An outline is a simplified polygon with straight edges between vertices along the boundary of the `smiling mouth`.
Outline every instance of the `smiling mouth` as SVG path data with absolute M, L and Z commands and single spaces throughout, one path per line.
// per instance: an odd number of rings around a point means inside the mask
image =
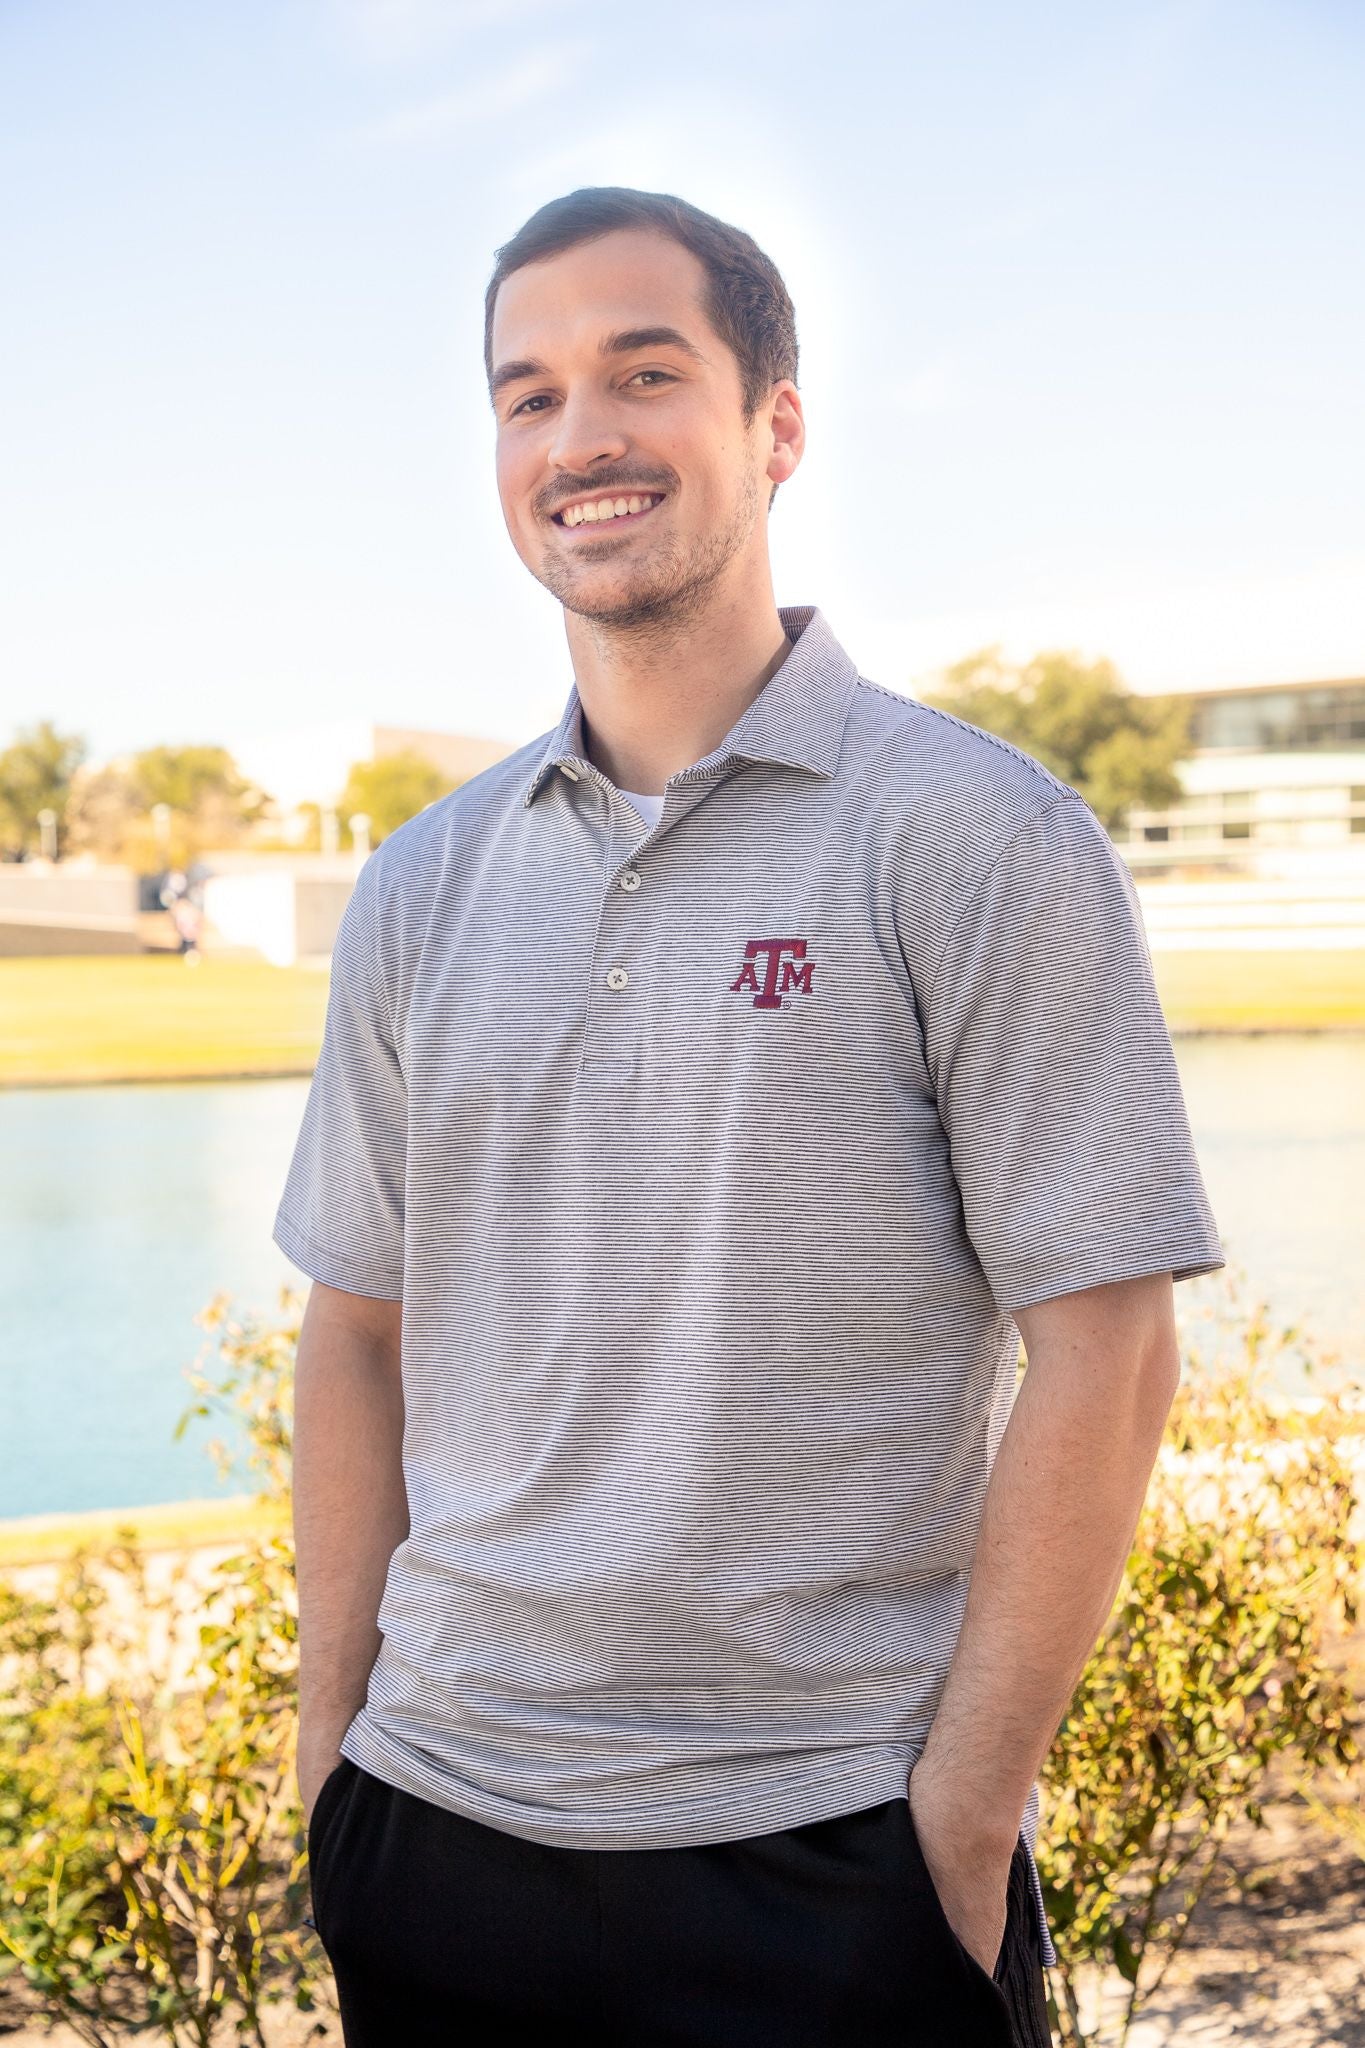
M 598 533 L 607 529 L 622 531 L 641 522 L 661 503 L 664 493 L 636 492 L 611 495 L 603 494 L 594 498 L 574 501 L 553 514 L 554 523 L 566 530 L 575 531 L 586 529 Z

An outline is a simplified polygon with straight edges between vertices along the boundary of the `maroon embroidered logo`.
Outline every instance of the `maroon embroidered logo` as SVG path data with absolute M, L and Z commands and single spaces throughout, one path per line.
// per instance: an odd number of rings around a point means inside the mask
M 752 940 L 746 943 L 744 962 L 738 977 L 730 986 L 732 992 L 753 991 L 753 1007 L 768 1009 L 781 1007 L 786 990 L 796 990 L 808 994 L 812 992 L 813 962 L 806 959 L 807 943 L 800 939 Z M 759 976 L 759 962 L 764 962 L 761 982 Z

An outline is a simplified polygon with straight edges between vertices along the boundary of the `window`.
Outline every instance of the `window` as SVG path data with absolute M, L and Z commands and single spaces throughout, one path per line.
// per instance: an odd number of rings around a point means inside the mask
M 1252 838 L 1252 826 L 1250 818 L 1246 814 L 1252 809 L 1253 799 L 1251 791 L 1223 792 L 1221 799 L 1222 808 L 1225 814 L 1221 822 L 1221 836 L 1223 840 L 1246 840 Z
M 1365 680 L 1309 689 L 1233 691 L 1196 699 L 1191 731 L 1197 748 L 1236 748 L 1266 751 L 1295 750 L 1329 751 L 1365 738 Z

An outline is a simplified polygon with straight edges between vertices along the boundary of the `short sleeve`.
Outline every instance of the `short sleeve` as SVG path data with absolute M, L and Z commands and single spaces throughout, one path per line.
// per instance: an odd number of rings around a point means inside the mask
M 952 929 L 924 1007 L 926 1046 L 968 1232 L 998 1306 L 1007 1311 L 1090 1286 L 1169 1270 L 1177 1280 L 1218 1270 L 1225 1262 L 1195 1155 L 1173 1050 L 1158 998 L 1137 893 L 1127 869 L 1089 805 L 1073 794 L 1051 801 L 1012 835 Z
M 337 932 L 322 1047 L 274 1227 L 274 1241 L 293 1263 L 315 1280 L 350 1292 L 393 1301 L 402 1298 L 407 1100 L 382 973 L 376 934 L 376 855 L 362 869 Z

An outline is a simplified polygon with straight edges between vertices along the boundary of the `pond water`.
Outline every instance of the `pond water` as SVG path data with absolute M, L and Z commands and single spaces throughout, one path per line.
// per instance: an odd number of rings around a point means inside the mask
M 182 1373 L 207 1340 L 194 1315 L 221 1292 L 241 1311 L 277 1312 L 281 1287 L 307 1285 L 270 1242 L 270 1228 L 305 1100 L 306 1081 L 139 1085 L 0 1093 L 0 1517 L 153 1503 L 249 1489 L 249 1479 L 221 1482 L 203 1446 L 220 1425 L 196 1422 L 178 1444 L 171 1433 L 192 1392 Z M 1279 1319 L 1300 1322 L 1358 1371 L 1365 1359 L 1365 1036 L 1181 1039 L 1177 1051 L 1206 1182 L 1227 1251 Z

